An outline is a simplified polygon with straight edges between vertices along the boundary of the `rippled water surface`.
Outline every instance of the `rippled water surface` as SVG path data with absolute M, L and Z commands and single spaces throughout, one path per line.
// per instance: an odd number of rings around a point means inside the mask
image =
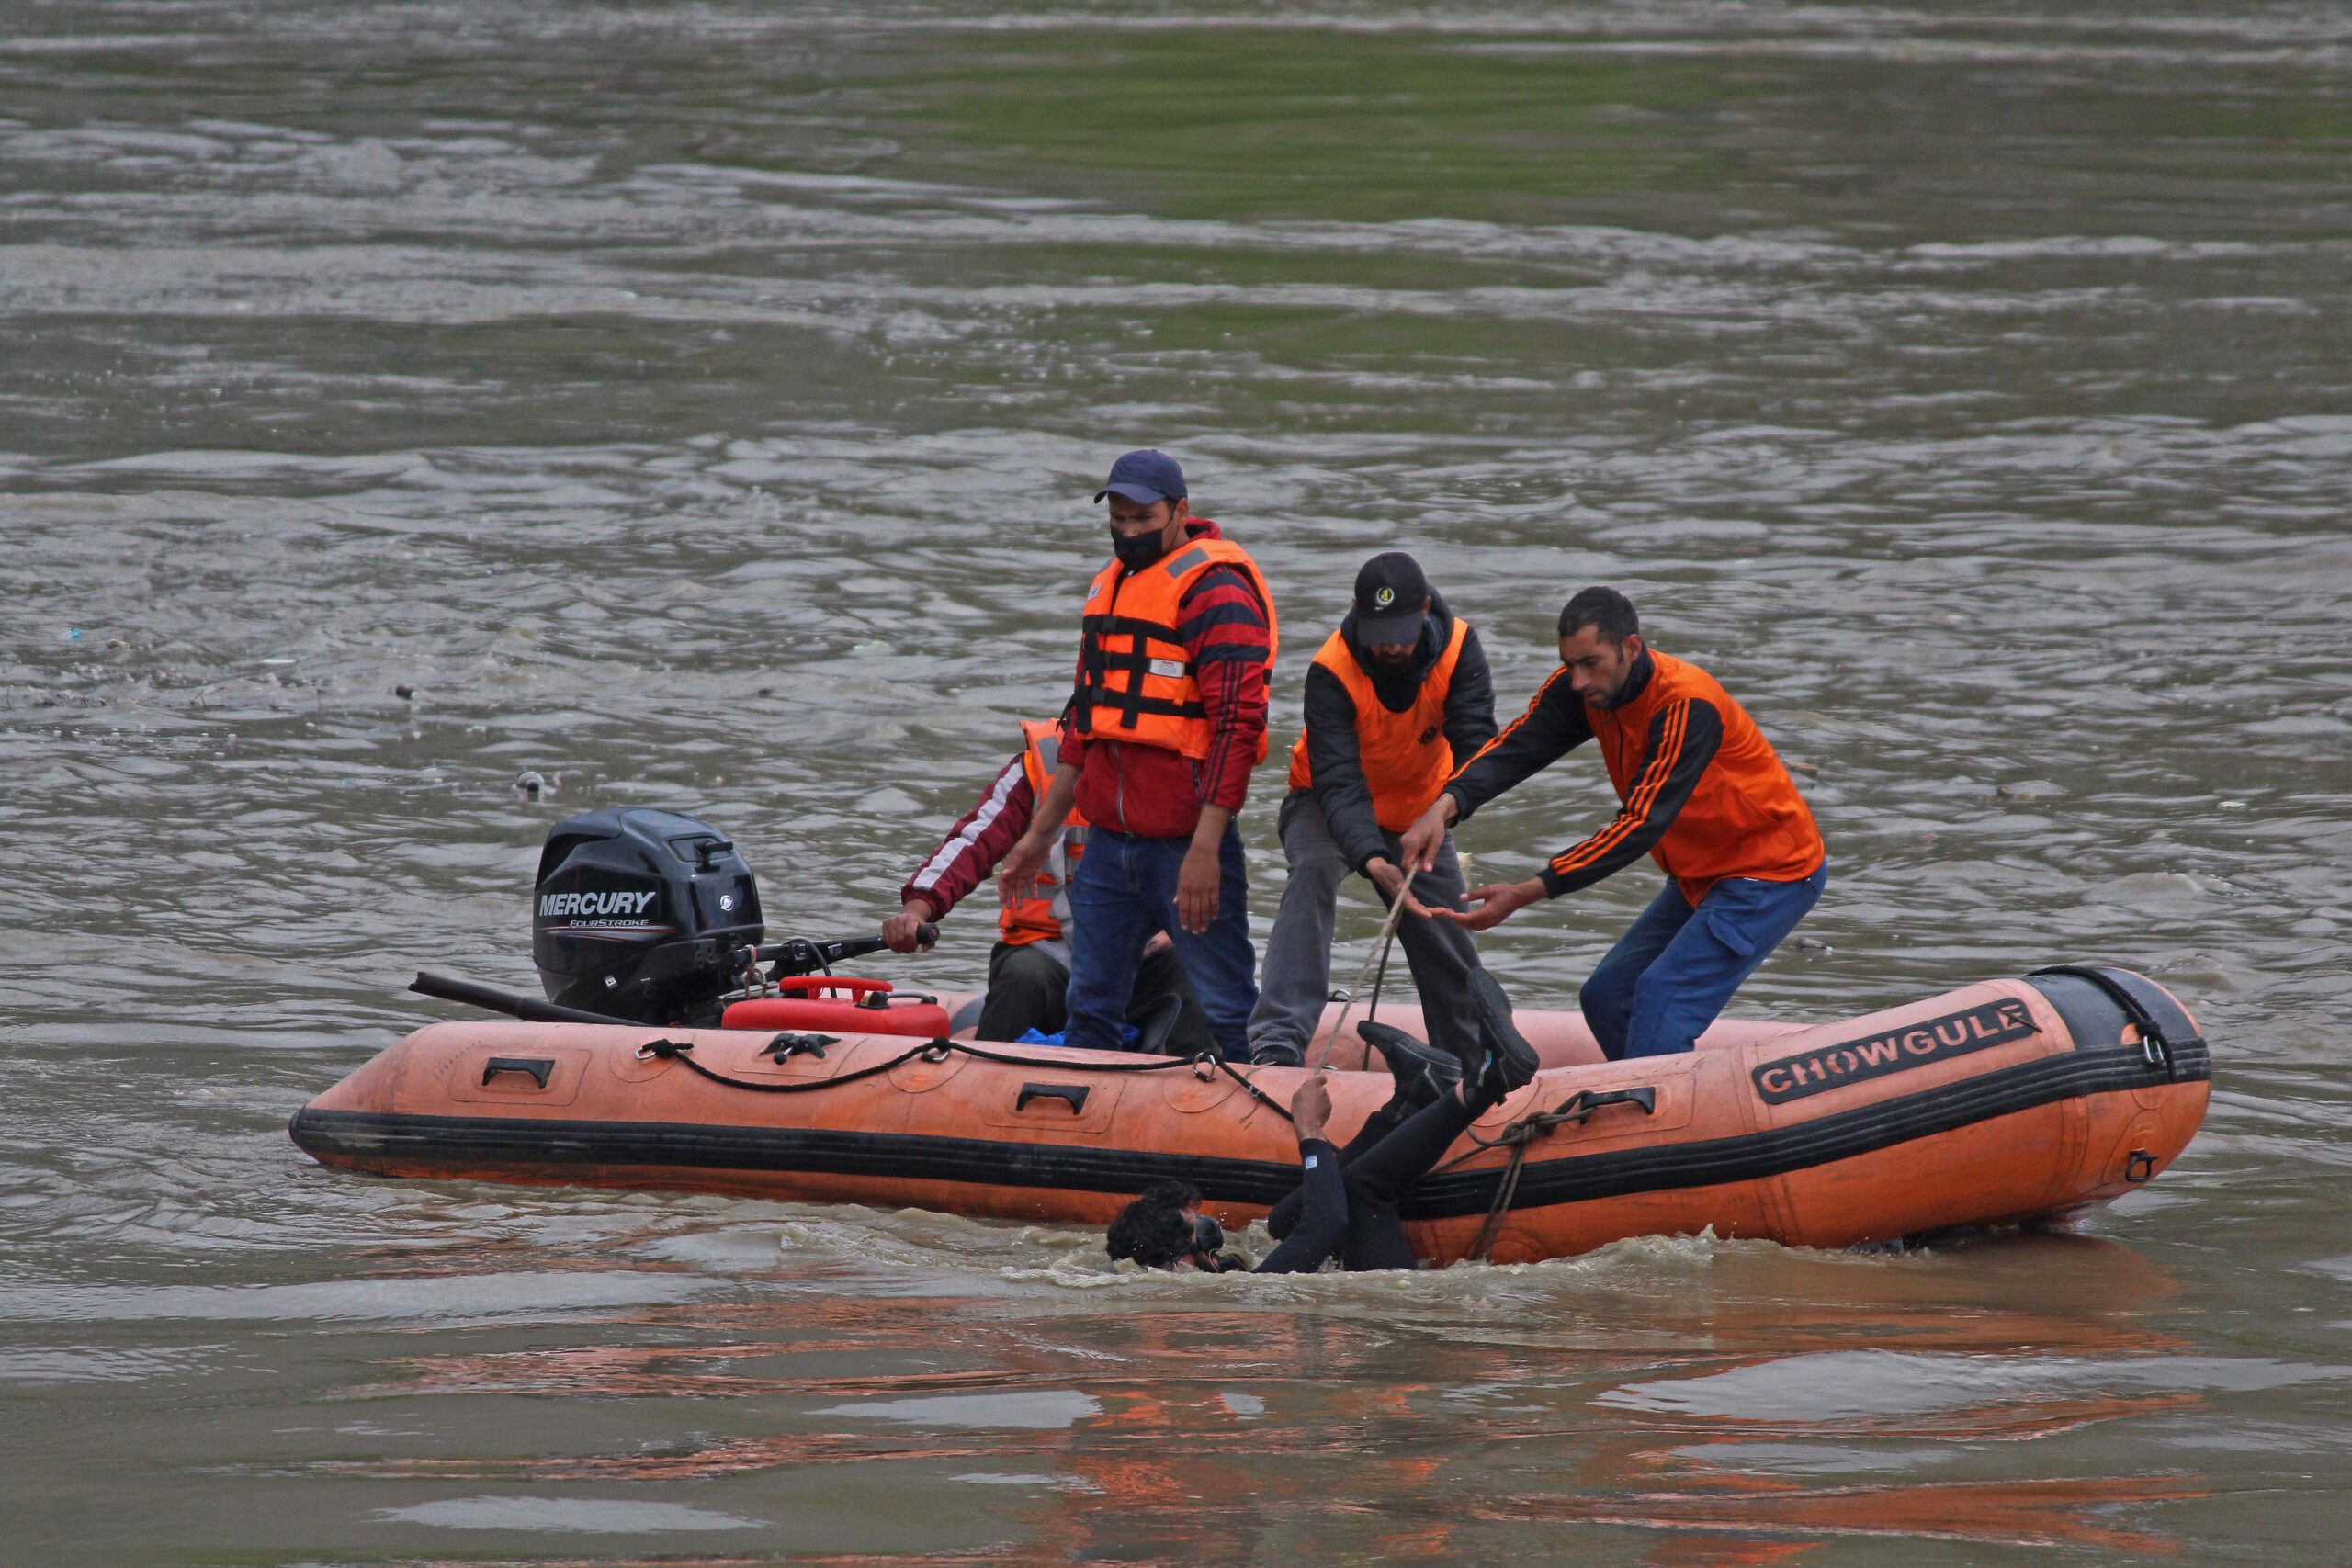
M 2343 1202 L 2352 855 L 2352 20 L 2331 4 L 1366 5 L 94 5 L 0 6 L 0 848 L 18 868 L 0 940 L 0 1482 L 11 1560 L 103 1563 L 1562 1561 L 1685 1565 L 2332 1561 L 2352 1522 L 2352 1228 Z M 856 932 L 1057 694 L 1101 524 L 1085 497 L 1117 449 L 1160 443 L 1271 572 L 1290 633 L 1276 703 L 1286 743 L 1304 668 L 1364 554 L 1403 544 L 1486 633 L 1508 705 L 1543 676 L 1556 604 L 1588 580 L 1632 592 L 1659 644 L 1720 671 L 1804 774 L 1837 863 L 1828 899 L 1738 1008 L 1826 1020 L 2066 956 L 2148 969 L 2199 1009 L 2218 1061 L 2208 1127 L 2175 1170 L 2079 1231 L 1858 1257 L 1678 1238 L 1525 1269 L 1264 1281 L 1107 1275 L 1093 1235 L 859 1210 L 357 1179 L 311 1167 L 283 1135 L 288 1112 L 435 1009 L 400 991 L 420 964 L 529 986 L 526 886 L 547 824 L 601 803 L 675 805 L 731 830 L 791 931 Z M 1576 983 L 1655 886 L 1646 869 L 1513 921 L 1487 950 L 1524 1006 L 1573 1006 Z M 1521 874 L 1609 809 L 1600 769 L 1579 758 L 1480 817 L 1464 841 L 1494 872 Z M 989 935 L 977 909 L 896 976 L 975 985 Z M 1261 928 L 1278 886 L 1269 768 L 1246 816 Z M 1343 922 L 1343 967 L 1374 929 L 1361 901 Z

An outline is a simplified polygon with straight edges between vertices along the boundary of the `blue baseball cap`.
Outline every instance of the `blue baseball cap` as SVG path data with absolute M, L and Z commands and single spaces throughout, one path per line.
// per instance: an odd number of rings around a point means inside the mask
M 1127 452 L 1115 460 L 1104 487 L 1092 497 L 1099 504 L 1114 492 L 1142 505 L 1189 496 L 1182 472 L 1176 460 L 1157 450 L 1145 449 Z

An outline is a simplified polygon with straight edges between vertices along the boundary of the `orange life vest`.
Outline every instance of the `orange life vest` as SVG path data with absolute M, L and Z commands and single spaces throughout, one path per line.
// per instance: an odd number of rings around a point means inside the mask
M 1372 796 L 1376 820 L 1384 829 L 1402 833 L 1433 802 L 1453 773 L 1454 760 L 1442 727 L 1450 684 L 1469 629 L 1466 622 L 1456 615 L 1449 641 L 1422 682 L 1412 704 L 1403 712 L 1392 712 L 1384 704 L 1341 633 L 1334 631 L 1312 661 L 1337 675 L 1355 705 L 1355 728 L 1363 773 Z M 1292 790 L 1311 788 L 1312 777 L 1307 738 L 1302 733 L 1293 749 L 1288 781 Z
M 1010 946 L 1064 939 L 1069 913 L 1069 889 L 1072 875 L 1081 857 L 1089 829 L 1085 819 L 1073 810 L 1052 842 L 1045 872 L 1023 899 L 1000 910 L 1001 939 Z M 1042 804 L 1058 762 L 1058 724 L 1048 721 L 1023 721 L 1023 766 L 1035 802 Z
M 1267 668 L 1271 670 L 1278 641 L 1274 604 L 1264 578 L 1249 554 L 1227 539 L 1195 537 L 1150 566 L 1128 573 L 1114 558 L 1092 581 L 1083 609 L 1080 669 L 1070 720 L 1074 732 L 1089 739 L 1108 739 L 1161 747 L 1197 761 L 1208 755 L 1211 733 L 1189 652 L 1177 635 L 1178 608 L 1194 579 L 1219 563 L 1239 568 L 1265 614 L 1268 631 Z M 1261 731 L 1255 762 L 1264 761 L 1267 742 Z
M 1721 717 L 1724 732 L 1717 750 L 1682 809 L 1651 852 L 1694 905 L 1721 878 L 1744 877 L 1780 882 L 1803 879 L 1823 865 L 1826 852 L 1812 814 L 1773 749 L 1746 711 L 1704 670 L 1652 649 L 1653 675 L 1644 691 L 1620 708 L 1606 711 L 1587 705 L 1588 717 L 1621 800 L 1625 799 L 1644 769 L 1645 737 L 1659 707 L 1691 697 L 1710 703 Z

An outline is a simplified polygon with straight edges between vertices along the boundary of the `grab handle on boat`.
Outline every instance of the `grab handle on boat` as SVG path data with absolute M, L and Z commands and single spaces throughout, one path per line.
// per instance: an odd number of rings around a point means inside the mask
M 554 1059 L 493 1056 L 487 1060 L 482 1070 L 481 1082 L 486 1088 L 498 1073 L 512 1072 L 530 1076 L 540 1089 L 547 1088 L 554 1064 Z
M 1617 1104 L 1629 1104 L 1636 1106 L 1645 1114 L 1654 1115 L 1656 1111 L 1657 1090 L 1654 1087 L 1644 1086 L 1621 1090 L 1596 1092 L 1587 1091 L 1577 1097 L 1581 1113 L 1586 1116 L 1602 1107 Z
M 1081 1114 L 1090 1091 L 1087 1086 L 1028 1082 L 1023 1084 L 1016 1099 L 1015 1112 L 1023 1110 L 1034 1100 L 1058 1099 L 1068 1102 L 1073 1115 Z
M 1598 1109 L 1615 1104 L 1632 1104 L 1647 1115 L 1655 1115 L 1657 1091 L 1654 1085 L 1617 1090 L 1578 1090 L 1553 1111 L 1531 1113 L 1510 1124 L 1494 1139 L 1481 1138 L 1474 1129 L 1468 1135 L 1479 1148 L 1508 1147 L 1510 1153 L 1481 1230 L 1467 1257 L 1491 1261 L 1491 1250 L 1504 1218 L 1514 1203 L 1530 1144 L 1565 1124 L 1585 1124 Z

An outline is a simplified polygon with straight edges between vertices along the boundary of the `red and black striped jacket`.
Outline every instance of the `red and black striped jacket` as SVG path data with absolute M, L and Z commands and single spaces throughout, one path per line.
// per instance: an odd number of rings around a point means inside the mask
M 1210 732 L 1208 753 L 1197 761 L 1164 747 L 1080 737 L 1065 726 L 1059 758 L 1082 768 L 1075 806 L 1093 828 L 1152 838 L 1182 838 L 1193 832 L 1204 801 L 1238 811 L 1246 797 L 1250 773 L 1266 750 L 1270 627 L 1257 594 L 1240 570 L 1220 565 L 1200 574 L 1180 602 L 1175 629 L 1190 656 Z M 1189 527 L 1193 539 L 1222 537 L 1217 524 L 1197 519 Z

